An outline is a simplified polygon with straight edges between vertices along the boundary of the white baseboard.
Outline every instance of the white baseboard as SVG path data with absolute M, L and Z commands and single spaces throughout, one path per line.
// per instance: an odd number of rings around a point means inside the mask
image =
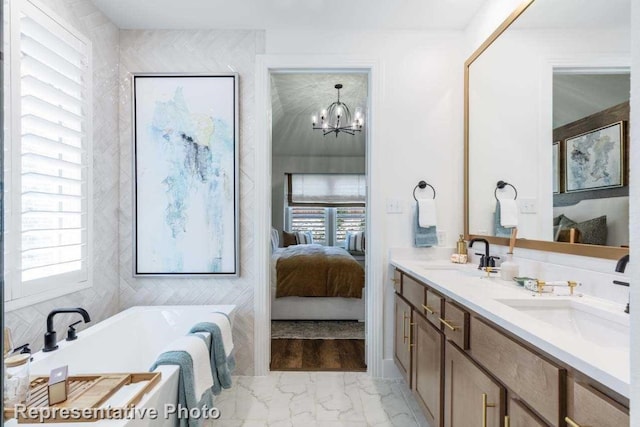
M 402 378 L 401 374 L 395 363 L 396 362 L 392 359 L 383 359 L 383 378 L 388 379 L 393 379 Z

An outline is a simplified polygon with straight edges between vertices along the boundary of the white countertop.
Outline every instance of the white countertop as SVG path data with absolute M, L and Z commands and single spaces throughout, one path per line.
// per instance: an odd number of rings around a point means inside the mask
M 604 342 L 598 343 L 554 326 L 551 322 L 542 321 L 503 303 L 499 300 L 517 300 L 530 301 L 534 298 L 563 299 L 570 299 L 610 313 L 612 317 L 628 325 L 628 315 L 623 312 L 625 306 L 585 295 L 580 296 L 564 297 L 551 294 L 536 295 L 513 282 L 502 280 L 498 277 L 482 278 L 482 274 L 474 264 L 459 265 L 444 261 L 391 259 L 391 264 L 401 270 L 422 281 L 444 296 L 448 297 L 552 356 L 628 398 L 630 394 L 630 354 L 628 341 L 621 345 Z M 576 292 L 579 296 L 579 287 Z

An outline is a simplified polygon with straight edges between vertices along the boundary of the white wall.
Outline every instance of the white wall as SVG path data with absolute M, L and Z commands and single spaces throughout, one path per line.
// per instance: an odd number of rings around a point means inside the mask
M 552 119 L 553 105 L 552 64 L 570 64 L 588 66 L 592 64 L 606 65 L 602 58 L 612 56 L 611 66 L 618 66 L 617 58 L 629 57 L 629 35 L 627 31 L 583 30 L 518 30 L 510 27 L 470 66 L 470 204 L 471 208 L 470 229 L 473 234 L 483 229 L 493 233 L 493 214 L 496 204 L 493 194 L 496 183 L 500 178 L 517 186 L 520 199 L 534 199 L 537 204 L 537 214 L 519 214 L 518 237 L 541 240 L 552 240 L 553 199 L 552 194 Z
M 637 168 L 631 170 L 630 188 L 636 189 L 630 196 L 630 242 L 631 262 L 629 267 L 631 278 L 631 307 L 636 308 L 631 310 L 631 374 L 631 426 L 640 426 L 640 364 L 636 362 L 640 357 L 640 314 L 640 276 L 640 250 L 640 198 L 637 190 L 640 186 L 640 174 Z M 632 53 L 631 88 L 631 128 L 630 133 L 632 142 L 630 148 L 631 165 L 640 165 L 640 0 L 632 0 L 632 28 L 634 28 L 631 39 Z
M 119 165 L 118 124 L 118 55 L 119 31 L 94 5 L 90 0 L 41 0 L 42 4 L 50 9 L 91 40 L 93 51 L 93 236 L 94 242 L 92 288 L 5 313 L 5 325 L 11 329 L 16 346 L 29 342 L 34 352 L 42 348 L 46 317 L 53 308 L 68 307 L 82 307 L 88 310 L 94 324 L 118 312 L 118 247 Z M 59 339 L 63 339 L 68 325 L 77 319 L 77 315 L 58 315 L 54 320 Z
M 344 157 L 304 156 L 272 156 L 272 226 L 276 228 L 280 234 L 282 242 L 282 230 L 285 230 L 284 221 L 285 189 L 286 184 L 285 173 L 359 173 L 364 174 L 366 170 L 366 157 Z
M 264 31 L 174 31 L 152 30 L 148 31 L 121 31 L 120 70 L 120 132 L 121 164 L 120 185 L 121 190 L 120 207 L 120 305 L 122 309 L 137 305 L 157 305 L 236 304 L 238 309 L 233 327 L 237 364 L 236 374 L 249 375 L 253 374 L 254 336 L 253 328 L 254 246 L 253 226 L 254 220 L 253 200 L 254 166 L 253 144 L 255 57 L 264 51 Z M 132 278 L 132 185 L 131 82 L 131 72 L 178 72 L 195 73 L 199 72 L 220 73 L 234 70 L 240 74 L 240 138 L 239 142 L 240 158 L 240 277 L 236 279 L 188 279 Z
M 303 32 L 267 31 L 267 54 L 357 54 L 379 59 L 382 71 L 382 90 L 378 94 L 381 108 L 378 112 L 379 121 L 373 124 L 379 145 L 381 163 L 368 173 L 376 174 L 381 187 L 370 189 L 388 199 L 398 199 L 403 205 L 403 214 L 388 214 L 383 230 L 373 230 L 376 239 L 384 248 L 412 246 L 412 190 L 421 178 L 426 180 L 438 190 L 439 229 L 447 231 L 447 243 L 452 247 L 458 232 L 462 231 L 462 138 L 463 64 L 462 47 L 464 42 L 462 32 Z M 393 315 L 393 290 L 388 280 L 385 284 L 385 359 L 392 359 Z M 378 266 L 386 279 L 388 271 L 385 249 L 385 262 Z

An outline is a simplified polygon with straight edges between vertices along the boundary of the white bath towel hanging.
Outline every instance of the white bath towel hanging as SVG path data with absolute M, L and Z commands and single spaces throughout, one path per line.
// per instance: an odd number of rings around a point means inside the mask
M 500 207 L 500 225 L 503 227 L 512 228 L 518 226 L 518 207 L 517 200 L 511 199 L 499 199 Z
M 428 228 L 433 226 L 437 226 L 437 216 L 435 200 L 433 199 L 418 199 L 418 222 L 420 227 L 424 228 Z
M 163 353 L 169 352 L 180 351 L 187 352 L 191 357 L 193 365 L 194 389 L 196 400 L 200 400 L 206 391 L 212 388 L 214 384 L 211 367 L 209 351 L 202 337 L 194 335 L 187 335 L 176 340 L 169 344 L 163 351 Z
M 232 331 L 231 326 L 229 319 L 225 314 L 221 313 L 213 313 L 210 321 L 218 325 L 220 329 L 226 357 L 230 357 L 229 356 L 233 350 L 234 346 L 232 335 Z

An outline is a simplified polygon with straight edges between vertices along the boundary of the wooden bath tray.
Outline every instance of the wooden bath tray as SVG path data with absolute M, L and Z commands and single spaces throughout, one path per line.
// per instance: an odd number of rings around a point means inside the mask
M 72 422 L 93 422 L 101 419 L 118 418 L 125 408 L 129 408 L 139 403 L 143 396 L 153 389 L 161 378 L 161 373 L 157 372 L 149 373 L 91 374 L 69 376 L 68 397 L 66 401 L 50 406 L 48 402 L 48 386 L 49 376 L 37 376 L 31 378 L 30 387 L 30 396 L 26 406 L 26 415 L 21 410 L 17 415 L 17 423 L 49 423 Z M 62 408 L 74 409 L 78 414 L 82 409 L 99 408 L 122 387 L 144 381 L 149 381 L 146 385 L 135 393 L 122 407 L 114 408 L 110 411 L 94 411 L 89 415 L 80 413 L 81 417 L 66 416 Z M 15 408 L 4 407 L 4 413 L 5 419 L 16 418 Z M 41 414 L 48 414 L 48 416 L 41 416 Z M 31 409 L 37 407 L 37 411 Z

